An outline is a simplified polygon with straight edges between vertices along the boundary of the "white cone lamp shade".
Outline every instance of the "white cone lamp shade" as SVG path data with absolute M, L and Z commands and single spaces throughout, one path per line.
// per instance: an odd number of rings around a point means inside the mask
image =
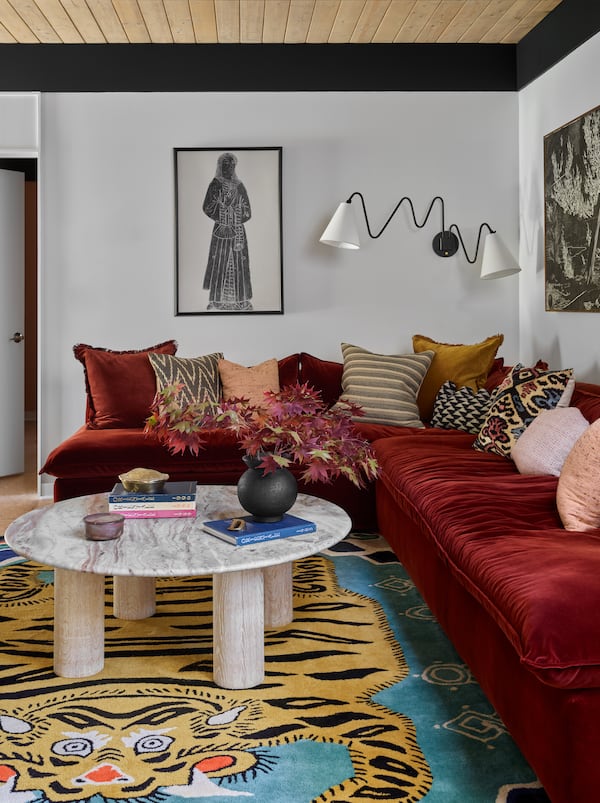
M 504 244 L 497 234 L 490 234 L 485 238 L 480 278 L 483 279 L 495 279 L 505 277 L 520 272 L 520 267 L 508 249 Z
M 342 201 L 339 205 L 331 220 L 319 240 L 323 243 L 340 248 L 351 249 L 360 249 L 360 242 L 354 214 L 351 203 Z

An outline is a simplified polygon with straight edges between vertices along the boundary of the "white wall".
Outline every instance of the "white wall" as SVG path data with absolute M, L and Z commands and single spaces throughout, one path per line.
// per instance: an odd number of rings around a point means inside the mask
M 519 93 L 520 209 L 521 234 L 520 261 L 522 268 L 520 294 L 520 316 L 521 358 L 528 361 L 543 357 L 554 367 L 573 367 L 580 381 L 600 382 L 600 350 L 597 346 L 600 329 L 599 313 L 546 312 L 544 288 L 544 202 L 543 139 L 545 135 L 600 104 L 598 77 L 600 69 L 600 34 L 598 34 Z
M 404 206 L 381 239 L 366 242 L 362 250 L 349 253 L 317 242 L 336 205 L 356 189 L 364 192 L 374 230 L 379 228 L 402 194 L 411 196 L 421 217 L 436 193 L 445 197 L 447 224 L 457 221 L 471 250 L 480 221 L 489 221 L 516 255 L 518 232 L 518 105 L 516 93 L 403 93 L 99 94 L 45 94 L 42 99 L 42 321 L 42 457 L 84 421 L 83 371 L 71 353 L 78 341 L 113 348 L 139 348 L 174 336 L 179 342 L 179 355 L 192 356 L 220 349 L 228 359 L 246 364 L 303 350 L 325 358 L 339 359 L 342 339 L 381 352 L 411 351 L 411 334 L 418 332 L 449 342 L 475 342 L 501 330 L 506 338 L 501 353 L 510 361 L 518 356 L 518 277 L 482 283 L 477 268 L 459 256 L 442 260 L 431 250 L 431 240 L 440 227 L 437 210 L 423 232 L 413 229 Z M 174 316 L 174 200 L 173 147 L 283 146 L 284 315 Z M 205 254 L 198 254 L 198 282 L 203 274 Z

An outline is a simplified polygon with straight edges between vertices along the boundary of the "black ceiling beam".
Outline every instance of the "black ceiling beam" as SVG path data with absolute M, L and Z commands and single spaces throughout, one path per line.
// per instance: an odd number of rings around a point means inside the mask
M 600 4 L 595 0 L 561 0 L 563 1 L 517 44 L 517 88 L 521 89 L 545 72 L 594 35 L 600 30 Z
M 446 44 L 317 44 L 311 45 L 259 44 L 107 44 L 103 45 L 71 44 L 0 45 L 0 91 L 78 92 L 83 91 L 160 91 L 164 92 L 191 91 L 243 92 L 264 91 L 514 91 L 516 87 L 516 51 L 514 45 Z

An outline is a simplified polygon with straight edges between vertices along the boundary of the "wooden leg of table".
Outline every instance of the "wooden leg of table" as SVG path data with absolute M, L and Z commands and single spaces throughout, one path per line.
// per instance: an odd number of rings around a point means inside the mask
M 215 683 L 223 688 L 234 689 L 250 688 L 259 685 L 264 680 L 264 593 L 263 574 L 261 569 L 250 569 L 213 575 L 213 671 Z
M 113 613 L 116 618 L 128 620 L 144 619 L 153 616 L 155 612 L 155 590 L 156 582 L 154 577 L 114 576 L 113 581 Z
M 293 587 L 292 582 L 293 562 L 268 567 L 263 569 L 264 581 L 265 616 L 265 628 L 278 627 L 285 624 L 289 624 L 293 619 Z
M 93 675 L 102 670 L 104 663 L 104 593 L 105 579 L 103 575 L 99 575 L 62 569 L 55 569 L 54 592 L 54 670 L 57 675 L 69 678 L 77 678 Z

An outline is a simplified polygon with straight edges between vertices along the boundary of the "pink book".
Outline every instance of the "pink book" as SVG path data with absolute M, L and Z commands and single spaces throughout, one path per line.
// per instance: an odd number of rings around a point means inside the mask
M 192 509 L 158 510 L 139 509 L 141 510 L 123 510 L 117 511 L 126 518 L 143 518 L 147 519 L 152 518 L 194 518 L 196 515 L 196 508 Z

